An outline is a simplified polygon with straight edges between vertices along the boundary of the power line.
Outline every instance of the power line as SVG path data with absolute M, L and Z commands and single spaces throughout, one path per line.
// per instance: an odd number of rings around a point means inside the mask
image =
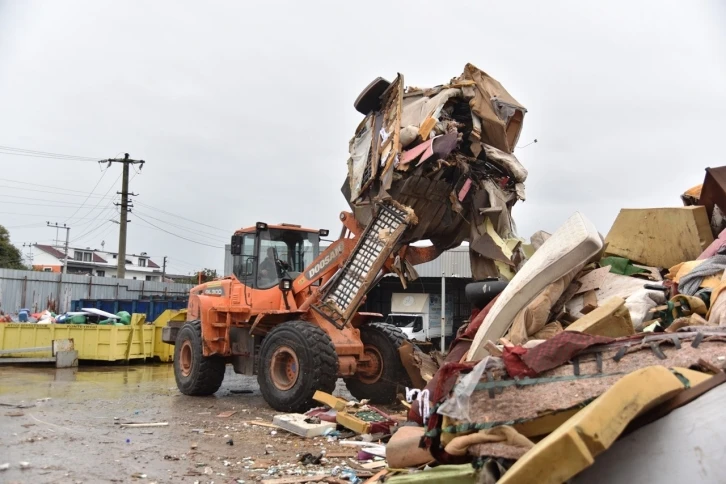
M 114 187 L 121 177 L 121 175 L 119 175 L 119 177 L 115 180 L 111 186 L 103 196 L 96 204 L 92 209 L 90 209 L 86 215 L 90 214 L 90 212 L 94 210 L 100 205 L 103 200 L 107 200 L 106 196 L 107 197 L 109 193 Z M 114 200 L 115 196 L 111 196 L 111 202 L 107 205 L 110 205 L 110 203 L 113 203 L 113 198 Z
M 101 175 L 91 191 L 85 199 L 79 208 L 77 208 L 75 212 L 69 217 L 63 222 L 66 223 L 70 221 L 81 209 L 88 201 L 90 197 L 95 191 L 107 172 L 107 170 L 103 170 Z
M 89 235 L 94 232 L 103 227 L 106 223 L 110 223 L 110 222 L 106 220 L 101 223 L 95 227 L 91 229 L 85 233 L 71 240 L 72 243 L 75 242 L 79 241 L 88 235 Z
M 186 230 L 200 236 L 212 238 L 217 239 L 221 241 L 227 241 L 227 239 L 223 237 L 216 235 L 205 233 L 201 231 L 184 226 L 172 223 L 152 216 L 144 212 L 140 212 L 137 207 L 134 213 L 137 214 L 142 213 L 144 216 L 163 223 L 174 227 Z
M 21 184 L 27 186 L 29 185 L 35 188 L 37 187 L 50 188 L 63 191 L 84 194 L 78 196 L 83 196 L 89 193 L 85 191 L 69 189 L 56 186 L 39 184 L 34 182 L 30 183 L 28 181 L 3 178 L 0 177 L 0 181 L 1 180 L 8 182 Z
M 47 219 L 49 215 L 55 217 L 59 217 L 56 215 L 46 213 L 42 214 L 34 213 L 26 213 L 10 212 L 0 211 L 0 214 L 4 214 L 21 216 L 32 217 L 37 217 Z M 75 220 L 83 220 L 94 219 L 97 217 L 82 217 Z
M 68 202 L 60 200 L 48 199 L 33 197 L 29 197 L 10 195 L 1 195 L 0 193 L 0 197 L 4 197 L 14 199 L 24 200 L 28 200 L 42 202 L 47 202 L 60 203 L 65 204 L 70 207 L 82 207 L 83 203 L 80 204 L 72 202 Z M 103 199 L 109 200 L 113 200 L 114 196 Z M 5 201 L 1 203 L 6 203 Z
M 2 205 L 9 204 L 21 204 L 27 206 L 53 207 L 66 208 L 75 208 L 79 206 L 79 204 L 66 204 L 63 202 L 57 202 L 54 204 L 40 204 L 24 202 L 18 202 L 2 201 Z M 96 209 L 95 208 L 89 209 L 89 213 Z M 63 205 L 57 205 L 60 203 L 64 203 Z M 109 199 L 112 200 L 114 199 Z
M 43 190 L 41 194 L 54 194 L 66 196 L 77 197 L 84 197 L 88 196 L 90 198 L 100 198 L 102 195 L 95 195 L 91 193 L 87 194 L 81 192 L 81 194 L 65 193 L 57 191 L 47 190 Z M 7 190 L 14 190 L 21 191 L 27 193 L 31 191 L 28 186 L 24 187 L 19 187 L 8 185 L 0 185 L 0 188 Z M 37 187 L 44 187 L 43 185 L 39 185 L 32 183 L 32 189 L 35 189 Z M 47 187 L 50 188 L 56 188 L 54 187 Z M 24 183 L 27 185 L 29 183 Z
M 206 224 L 188 218 L 184 216 L 179 215 L 160 209 L 154 207 L 144 203 L 136 201 L 136 203 L 141 206 L 147 208 L 184 220 L 199 225 L 214 229 L 223 232 L 226 234 L 230 233 L 228 229 L 224 229 Z
M 146 220 L 142 217 L 137 214 L 136 213 L 136 217 L 144 222 L 150 226 L 175 237 L 194 243 L 205 246 L 216 248 L 225 248 L 222 246 L 218 246 L 205 243 L 184 237 L 159 227 L 152 223 Z
M 43 158 L 48 158 L 63 159 L 81 161 L 98 161 L 101 157 L 90 157 L 49 152 L 4 146 L 0 145 L 0 151 L 4 154 L 14 154 L 18 156 L 27 156 Z

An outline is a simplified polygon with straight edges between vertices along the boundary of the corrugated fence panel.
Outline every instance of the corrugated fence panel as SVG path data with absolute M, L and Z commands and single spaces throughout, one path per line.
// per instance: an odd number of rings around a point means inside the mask
M 468 245 L 446 251 L 435 260 L 422 264 L 416 265 L 415 268 L 420 277 L 442 277 L 442 266 L 447 277 L 462 278 L 472 278 Z
M 41 311 L 51 306 L 61 313 L 70 309 L 70 300 L 85 299 L 138 299 L 151 296 L 186 296 L 193 286 L 189 284 L 170 283 L 87 276 L 34 271 L 0 269 L 0 310 L 13 313 L 22 308 L 28 308 L 34 311 Z

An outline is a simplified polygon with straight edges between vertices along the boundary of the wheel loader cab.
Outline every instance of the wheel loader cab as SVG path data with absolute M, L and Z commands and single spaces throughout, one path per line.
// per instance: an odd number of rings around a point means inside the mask
M 320 253 L 320 238 L 328 234 L 327 230 L 306 229 L 292 224 L 270 225 L 259 222 L 256 226 L 240 230 L 233 235 L 231 243 L 231 251 L 233 259 L 233 273 L 238 280 L 247 286 L 256 289 L 269 289 L 278 286 L 283 278 L 294 280 Z

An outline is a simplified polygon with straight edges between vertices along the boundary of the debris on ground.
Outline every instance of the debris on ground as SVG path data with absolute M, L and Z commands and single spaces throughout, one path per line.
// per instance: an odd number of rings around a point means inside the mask
M 471 482 L 531 483 L 610 482 L 610 472 L 621 481 L 673 476 L 708 475 L 713 482 L 726 479 L 717 456 L 724 442 L 717 430 L 721 424 L 695 425 L 709 412 L 698 402 L 718 402 L 726 379 L 726 167 L 708 169 L 703 190 L 690 190 L 681 198 L 685 207 L 622 209 L 606 238 L 582 214 L 575 214 L 550 236 L 525 246 L 526 256 L 504 288 L 476 309 L 471 321 L 459 331 L 443 363 L 430 380 L 418 379 L 419 391 L 427 391 L 428 405 L 410 404 L 407 424 L 398 427 L 385 448 L 388 468 L 376 478 L 392 482 L 439 482 L 446 477 Z M 679 445 L 685 431 L 667 416 L 678 411 L 688 422 L 690 446 Z M 673 448 L 649 430 L 655 423 L 674 436 Z M 641 443 L 658 441 L 658 450 L 639 460 Z M 698 459 L 699 469 L 688 473 L 671 464 Z M 652 438 L 629 438 L 639 433 Z M 697 450 L 713 443 L 708 452 Z M 393 472 L 404 467 L 408 473 Z

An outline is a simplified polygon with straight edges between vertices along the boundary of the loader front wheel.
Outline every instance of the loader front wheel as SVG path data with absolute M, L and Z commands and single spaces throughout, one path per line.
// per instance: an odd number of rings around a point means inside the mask
M 275 410 L 285 412 L 303 412 L 314 406 L 313 395 L 318 390 L 329 393 L 333 392 L 337 379 L 338 359 L 330 337 L 320 328 L 304 321 L 292 321 L 281 324 L 273 329 L 265 336 L 261 346 L 258 375 L 258 383 L 265 401 Z
M 362 341 L 364 345 L 364 354 L 370 362 L 361 368 L 355 377 L 345 379 L 346 386 L 352 395 L 360 400 L 368 399 L 375 404 L 387 404 L 395 401 L 397 392 L 399 386 L 404 387 L 411 386 L 410 379 L 401 362 L 398 350 L 405 340 L 405 335 L 400 329 L 393 325 L 382 323 L 368 323 L 360 327 Z
M 174 365 L 174 370 L 176 382 L 179 389 L 185 395 L 202 396 L 214 394 L 220 387 L 224 378 L 225 368 L 225 359 L 218 357 L 204 357 L 202 347 L 201 323 L 197 321 L 191 321 L 184 324 L 179 331 L 175 344 Z

